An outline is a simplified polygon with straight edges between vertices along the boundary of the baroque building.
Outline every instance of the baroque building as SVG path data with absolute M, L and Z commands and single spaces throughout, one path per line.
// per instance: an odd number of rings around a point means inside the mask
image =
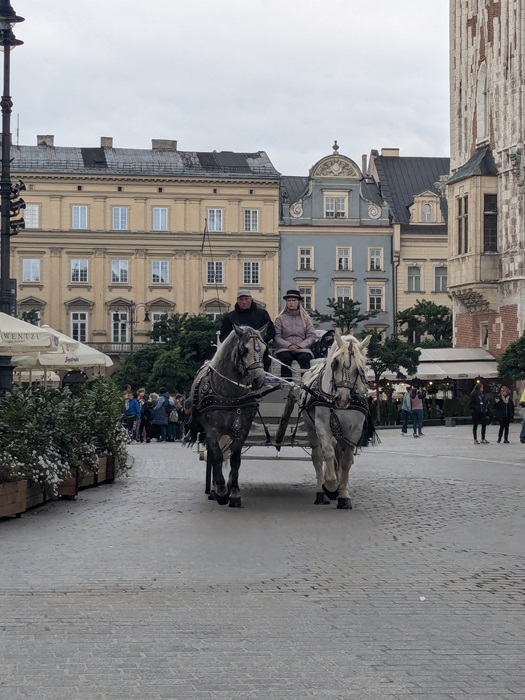
M 233 308 L 239 286 L 250 288 L 254 298 L 274 316 L 277 311 L 279 175 L 265 153 L 201 152 L 180 152 L 175 141 L 153 140 L 151 149 L 115 149 L 111 138 L 102 138 L 99 148 L 56 147 L 53 136 L 38 136 L 36 146 L 12 146 L 12 174 L 25 182 L 26 228 L 11 240 L 11 275 L 16 278 L 18 313 L 35 310 L 41 322 L 111 354 L 125 353 L 147 341 L 151 324 L 165 313 L 184 312 L 214 316 Z
M 343 301 L 350 299 L 361 303 L 361 312 L 377 311 L 377 315 L 362 324 L 357 330 L 372 328 L 389 336 L 394 331 L 394 304 L 392 290 L 392 228 L 390 224 L 388 207 L 380 195 L 377 183 L 368 175 L 365 156 L 362 169 L 351 159 L 339 153 L 339 147 L 335 141 L 332 153 L 324 157 L 311 167 L 308 177 L 283 177 L 281 187 L 280 246 L 280 297 L 289 287 L 301 290 L 306 308 L 329 314 L 327 300 L 332 299 Z
M 525 55 L 525 0 L 452 0 L 450 13 L 451 139 L 451 175 L 447 183 L 449 210 L 449 287 L 453 300 L 455 347 L 483 347 L 498 358 L 509 343 L 517 339 L 525 330 L 525 221 L 524 217 L 525 175 L 525 133 L 523 79 Z

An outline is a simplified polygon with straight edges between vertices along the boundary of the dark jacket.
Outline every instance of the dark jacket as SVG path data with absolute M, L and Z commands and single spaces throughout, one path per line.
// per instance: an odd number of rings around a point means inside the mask
M 153 415 L 153 405 L 149 400 L 144 402 L 141 408 L 141 420 L 146 423 L 151 422 Z
M 501 396 L 497 396 L 495 400 L 495 407 L 496 417 L 498 421 L 502 424 L 512 421 L 514 418 L 514 406 L 511 396 L 507 403 L 503 400 Z
M 485 414 L 487 409 L 487 401 L 483 395 L 484 394 L 471 394 L 469 404 L 471 412 L 473 416 L 477 415 L 478 416 Z
M 236 302 L 234 309 L 224 317 L 220 330 L 220 341 L 223 342 L 233 329 L 233 324 L 248 326 L 256 330 L 261 329 L 265 324 L 269 324 L 263 338 L 266 343 L 270 342 L 275 336 L 275 328 L 268 313 L 265 309 L 259 307 L 253 300 L 251 306 L 245 310 L 241 309 Z
M 159 398 L 153 409 L 153 416 L 151 422 L 156 425 L 168 425 L 168 419 L 169 413 L 171 409 L 169 402 L 170 397 L 168 391 L 159 396 Z

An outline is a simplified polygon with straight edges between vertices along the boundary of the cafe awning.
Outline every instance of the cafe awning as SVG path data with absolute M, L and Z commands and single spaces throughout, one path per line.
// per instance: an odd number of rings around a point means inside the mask
M 439 379 L 448 378 L 456 380 L 462 379 L 491 378 L 498 378 L 497 361 L 489 352 L 482 348 L 423 348 L 420 354 L 417 377 L 423 379 Z M 440 376 L 429 376 L 438 373 Z

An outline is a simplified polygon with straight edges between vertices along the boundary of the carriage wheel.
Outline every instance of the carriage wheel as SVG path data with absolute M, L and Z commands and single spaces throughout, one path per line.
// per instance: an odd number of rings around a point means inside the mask
M 205 485 L 205 492 L 208 496 L 211 492 L 212 470 L 212 463 L 209 451 L 206 449 L 206 462 Z

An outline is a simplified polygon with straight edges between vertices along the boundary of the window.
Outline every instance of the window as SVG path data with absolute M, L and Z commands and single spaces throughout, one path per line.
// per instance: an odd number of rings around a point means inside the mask
M 125 207 L 113 207 L 112 212 L 113 226 L 113 230 L 128 230 L 128 209 Z
M 484 222 L 483 226 L 484 240 L 484 252 L 497 252 L 497 194 L 484 194 Z
M 112 342 L 117 343 L 124 343 L 128 342 L 128 333 L 129 321 L 127 312 L 117 312 L 112 314 Z
M 88 323 L 87 312 L 71 312 L 71 336 L 73 339 L 83 343 L 87 342 L 88 336 L 87 331 L 88 327 Z
M 313 248 L 304 248 L 300 247 L 298 250 L 298 270 L 313 270 Z
M 128 283 L 129 281 L 128 268 L 128 264 L 129 264 L 127 260 L 112 260 L 111 265 L 111 282 L 119 284 Z
M 382 260 L 383 256 L 383 248 L 369 248 L 369 271 L 381 271 L 383 268 Z
M 84 230 L 88 228 L 87 219 L 87 206 L 76 206 L 76 205 L 72 207 L 72 228 L 75 229 L 84 229 Z
M 299 285 L 298 288 L 300 293 L 303 298 L 303 306 L 306 310 L 310 311 L 314 308 L 313 303 L 313 286 L 303 286 Z
M 169 265 L 167 260 L 152 260 L 152 284 L 168 284 L 169 280 L 168 273 Z
M 25 213 L 24 211 L 25 229 L 36 229 L 40 228 L 40 216 L 39 218 L 40 209 L 39 205 L 35 204 L 26 204 Z
M 430 223 L 432 220 L 432 208 L 430 204 L 427 203 L 422 205 L 422 219 L 423 223 Z
M 168 231 L 168 209 L 165 207 L 153 207 L 153 231 Z
M 223 284 L 223 261 L 216 262 L 210 260 L 207 264 L 207 285 L 219 284 Z
M 243 285 L 257 285 L 260 283 L 259 266 L 259 262 L 243 262 Z
M 435 292 L 446 292 L 448 287 L 447 276 L 447 266 L 439 266 L 435 268 Z
M 383 310 L 383 296 L 384 291 L 382 287 L 370 287 L 368 290 L 369 311 L 378 311 Z
M 328 195 L 324 197 L 325 207 L 325 218 L 346 218 L 346 212 L 347 196 L 336 196 Z
M 353 291 L 351 286 L 341 286 L 337 285 L 335 291 L 336 301 L 344 304 L 352 299 Z
M 258 210 L 244 210 L 244 232 L 258 232 L 259 228 L 258 226 L 259 214 Z
M 417 292 L 421 291 L 421 268 L 418 266 L 409 266 L 408 269 L 408 292 Z
M 468 195 L 463 195 L 457 198 L 457 230 L 458 252 L 460 255 L 468 252 Z
M 72 283 L 88 283 L 88 259 L 71 259 L 70 263 L 71 265 L 71 275 L 70 279 Z
M 222 225 L 222 209 L 208 209 L 207 230 L 213 232 L 220 232 L 223 230 Z
M 337 257 L 336 270 L 352 270 L 351 251 L 351 247 L 337 247 Z
M 40 269 L 41 263 L 40 259 L 22 259 L 22 281 L 31 283 L 40 282 Z
M 480 347 L 487 349 L 488 349 L 489 334 L 489 330 L 488 323 L 481 323 L 480 326 Z

